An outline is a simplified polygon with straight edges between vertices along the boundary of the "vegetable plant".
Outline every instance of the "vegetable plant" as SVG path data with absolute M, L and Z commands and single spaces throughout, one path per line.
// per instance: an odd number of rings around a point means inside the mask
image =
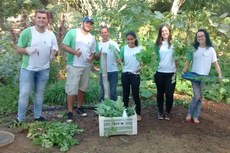
M 95 112 L 100 115 L 104 117 L 122 117 L 124 109 L 125 111 L 126 109 L 127 116 L 131 116 L 135 114 L 134 107 L 131 107 L 125 108 L 121 99 L 121 97 L 118 97 L 117 101 L 109 100 L 110 99 L 105 99 L 103 102 L 96 105 L 96 110 Z
M 33 144 L 37 145 L 41 145 L 42 147 L 49 148 L 53 146 L 57 146 L 61 149 L 59 150 L 65 152 L 69 150 L 70 146 L 72 146 L 79 143 L 80 142 L 73 138 L 75 135 L 83 132 L 83 129 L 79 128 L 76 124 L 63 123 L 57 122 L 33 122 L 35 123 L 25 124 L 24 123 L 24 128 L 29 131 L 28 132 L 27 137 L 33 140 Z

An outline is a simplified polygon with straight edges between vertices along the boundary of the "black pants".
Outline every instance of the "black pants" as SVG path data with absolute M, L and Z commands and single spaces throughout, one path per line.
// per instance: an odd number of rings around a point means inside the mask
M 122 73 L 121 79 L 122 81 L 123 97 L 124 106 L 127 107 L 128 107 L 130 91 L 130 85 L 132 90 L 132 94 L 136 107 L 136 112 L 139 116 L 141 113 L 141 104 L 139 92 L 140 82 L 140 75 L 138 74 L 133 74 L 129 72 L 124 72 L 126 73 Z
M 156 84 L 157 90 L 157 101 L 159 112 L 160 113 L 164 113 L 164 95 L 166 98 L 166 112 L 169 114 L 172 108 L 174 96 L 173 96 L 175 89 L 176 83 L 176 79 L 174 79 L 174 83 L 172 79 L 174 73 L 166 73 L 156 72 L 155 76 L 154 74 L 154 79 Z

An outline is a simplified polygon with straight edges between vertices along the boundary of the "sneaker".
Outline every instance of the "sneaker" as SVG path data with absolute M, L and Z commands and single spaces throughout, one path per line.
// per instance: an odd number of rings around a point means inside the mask
M 163 120 L 164 118 L 163 113 L 158 113 L 158 120 Z
M 142 119 L 141 115 L 137 115 L 137 120 L 139 123 Z
M 33 119 L 36 121 L 42 121 L 40 122 L 45 121 L 45 118 L 41 116 L 38 118 Z
M 69 123 L 73 122 L 73 112 L 69 112 L 67 116 L 68 116 L 67 122 Z
M 13 120 L 9 125 L 10 128 L 13 128 L 22 126 L 24 122 L 23 121 L 19 121 L 17 118 Z
M 165 120 L 168 120 L 169 122 L 170 118 L 170 113 L 167 113 L 166 111 L 165 116 Z
M 77 112 L 80 116 L 84 117 L 88 115 L 87 114 L 82 107 L 78 108 L 77 107 Z

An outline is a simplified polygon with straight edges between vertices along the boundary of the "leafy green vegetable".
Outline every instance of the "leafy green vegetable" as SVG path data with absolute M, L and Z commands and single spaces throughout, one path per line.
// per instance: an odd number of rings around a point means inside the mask
M 137 60 L 145 65 L 147 65 L 151 63 L 153 59 L 152 60 L 153 54 L 152 50 L 145 50 L 141 49 L 143 50 L 139 53 L 138 53 L 135 55 Z
M 120 56 L 116 48 L 114 48 L 116 47 L 110 44 L 109 47 L 110 51 L 111 49 L 116 59 L 119 59 L 120 57 Z
M 95 112 L 100 115 L 106 117 L 122 117 L 123 113 L 123 112 L 126 108 L 127 115 L 130 116 L 134 115 L 135 113 L 134 108 L 136 107 L 131 107 L 125 108 L 120 96 L 119 96 L 117 100 L 118 101 L 108 100 L 110 99 L 105 99 L 103 102 L 96 105 L 96 109 Z
M 83 132 L 83 129 L 81 129 L 75 124 L 64 123 L 56 122 L 33 122 L 35 123 L 25 124 L 24 127 L 27 131 L 28 129 L 28 132 L 27 137 L 33 140 L 33 144 L 38 145 L 40 145 L 45 148 L 49 148 L 53 146 L 57 146 L 61 149 L 59 150 L 65 152 L 68 151 L 70 146 L 77 144 L 79 144 L 79 142 L 75 139 L 72 137 L 76 134 Z

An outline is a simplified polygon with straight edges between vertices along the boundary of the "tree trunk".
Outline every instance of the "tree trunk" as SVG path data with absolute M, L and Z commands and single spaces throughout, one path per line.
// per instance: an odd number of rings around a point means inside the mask
M 174 0 L 171 10 L 171 11 L 174 16 L 176 16 L 179 10 L 179 9 L 185 1 L 186 0 Z
M 3 8 L 3 1 L 5 0 L 1 0 L 0 3 L 0 32 L 2 30 L 4 22 Z

